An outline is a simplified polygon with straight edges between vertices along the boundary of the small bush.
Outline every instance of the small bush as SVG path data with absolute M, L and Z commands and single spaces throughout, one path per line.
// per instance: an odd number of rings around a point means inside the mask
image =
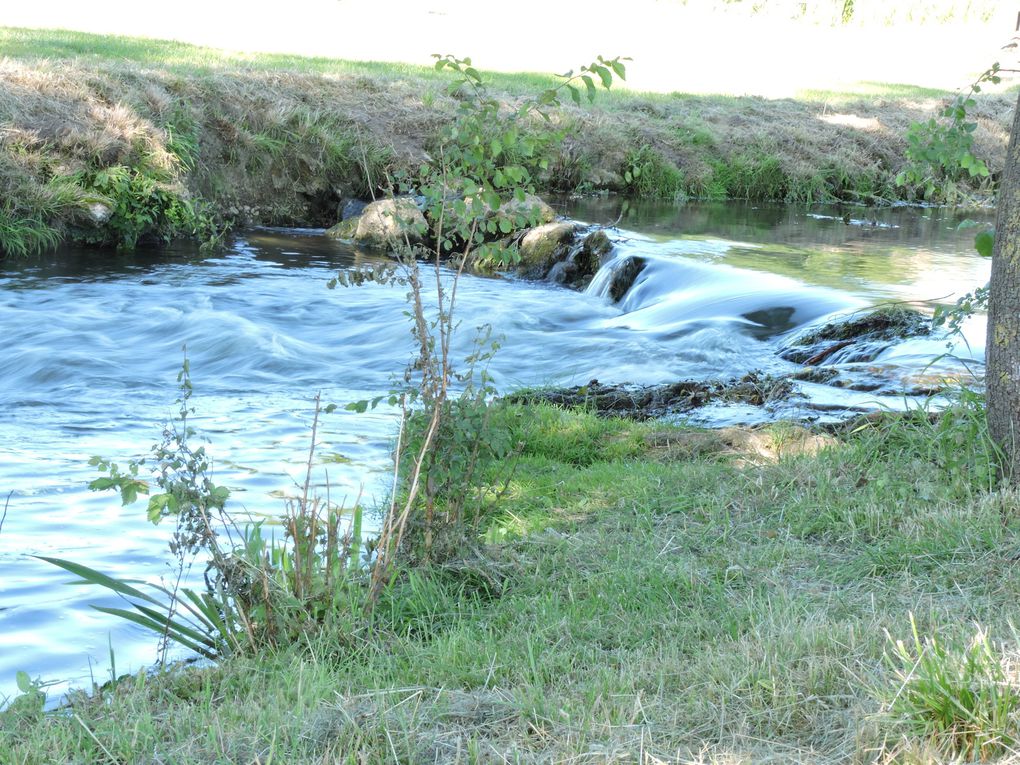
M 138 243 L 148 239 L 166 242 L 185 236 L 195 236 L 205 241 L 216 238 L 216 227 L 211 217 L 197 204 L 183 195 L 176 185 L 143 167 L 131 168 L 119 165 L 94 172 L 81 173 L 74 178 L 75 182 L 100 202 L 109 206 L 110 214 L 105 226 L 81 237 L 88 243 L 134 249 Z

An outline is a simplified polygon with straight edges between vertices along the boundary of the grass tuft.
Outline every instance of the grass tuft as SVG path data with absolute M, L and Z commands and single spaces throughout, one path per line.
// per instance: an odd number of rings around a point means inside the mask
M 933 636 L 921 637 L 915 618 L 910 615 L 911 638 L 907 641 L 888 638 L 890 646 L 885 658 L 892 673 L 891 683 L 885 690 L 886 702 L 883 710 L 892 727 L 909 739 L 922 740 L 947 756 L 984 760 L 1013 750 L 1020 727 L 1017 712 L 1020 707 L 1020 692 L 1015 679 L 1008 677 L 1000 647 L 992 643 L 985 630 L 978 626 L 972 638 L 965 642 L 939 640 Z

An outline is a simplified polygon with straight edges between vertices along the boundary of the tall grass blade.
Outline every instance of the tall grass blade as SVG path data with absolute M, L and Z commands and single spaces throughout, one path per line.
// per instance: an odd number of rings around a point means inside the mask
M 125 596 L 135 597 L 157 606 L 163 605 L 160 601 L 133 587 L 128 583 L 144 583 L 138 580 L 120 580 L 109 576 L 87 566 L 62 559 L 43 556 L 33 556 L 40 560 L 50 563 L 80 577 L 81 581 L 71 582 L 71 584 L 95 584 Z

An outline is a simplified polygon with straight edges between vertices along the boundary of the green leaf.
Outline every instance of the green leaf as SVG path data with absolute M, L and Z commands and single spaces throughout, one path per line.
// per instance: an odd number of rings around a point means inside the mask
M 33 556 L 40 560 L 50 563 L 80 577 L 80 580 L 72 584 L 96 584 L 119 594 L 135 597 L 157 606 L 161 606 L 160 602 L 129 584 L 138 580 L 118 580 L 81 564 L 61 559 L 43 556 Z
M 204 634 L 180 619 L 175 619 L 160 611 L 137 604 L 131 604 L 141 613 L 157 622 L 164 624 L 168 631 L 172 631 L 180 634 L 211 647 L 215 646 L 215 640 L 208 634 Z M 189 612 L 194 611 L 193 607 L 188 607 Z M 202 625 L 208 630 L 211 625 Z M 181 605 L 187 605 L 182 602 Z
M 554 89 L 547 89 L 540 94 L 539 99 L 539 103 L 542 105 L 555 105 L 558 101 L 557 91 Z
M 231 635 L 227 626 L 221 617 L 221 609 L 215 598 L 206 592 L 200 596 L 190 589 L 183 587 L 182 592 L 194 606 L 191 607 L 179 600 L 190 611 L 204 624 L 211 634 L 213 630 L 217 631 L 224 642 L 229 644 Z
M 25 694 L 29 694 L 38 690 L 28 674 L 23 671 L 16 671 L 16 683 L 19 690 L 20 691 Z
M 323 413 L 330 414 L 337 410 L 337 404 L 330 404 L 323 408 Z
M 587 97 L 589 102 L 595 101 L 596 96 L 596 87 L 593 78 L 587 74 L 582 76 L 587 92 Z
M 493 191 L 490 190 L 483 193 L 484 201 L 491 211 L 497 211 L 501 205 L 501 200 L 499 195 Z
M 626 69 L 624 64 L 617 59 L 608 62 L 616 75 L 618 77 L 622 80 L 626 80 Z
M 215 653 L 208 648 L 194 642 L 179 634 L 167 629 L 165 625 L 157 621 L 126 609 L 96 606 L 92 606 L 95 610 L 113 615 L 144 627 L 159 635 L 165 634 L 175 642 L 192 651 L 207 658 L 216 658 Z
M 364 400 L 349 403 L 345 406 L 345 410 L 355 412 L 360 414 L 366 412 L 368 408 L 368 401 Z
M 150 522 L 157 525 L 162 518 L 171 497 L 169 494 L 159 494 L 151 496 L 147 508 L 147 517 Z
M 994 230 L 986 230 L 976 235 L 974 243 L 975 248 L 980 255 L 984 257 L 992 257 L 994 246 Z
M 609 69 L 602 65 L 593 67 L 594 70 L 599 77 L 602 85 L 607 90 L 611 88 L 612 84 L 612 75 Z
M 572 101 L 579 106 L 581 105 L 581 94 L 579 89 L 575 86 L 571 84 L 567 84 L 566 86 L 570 93 Z

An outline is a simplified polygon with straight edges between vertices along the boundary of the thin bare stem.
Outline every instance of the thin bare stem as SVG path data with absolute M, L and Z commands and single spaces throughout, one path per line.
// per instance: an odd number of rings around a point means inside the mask
M 5 522 L 7 515 L 10 500 L 14 492 L 13 490 L 8 493 L 6 498 L 2 515 L 0 515 L 0 532 L 2 532 L 4 522 Z

